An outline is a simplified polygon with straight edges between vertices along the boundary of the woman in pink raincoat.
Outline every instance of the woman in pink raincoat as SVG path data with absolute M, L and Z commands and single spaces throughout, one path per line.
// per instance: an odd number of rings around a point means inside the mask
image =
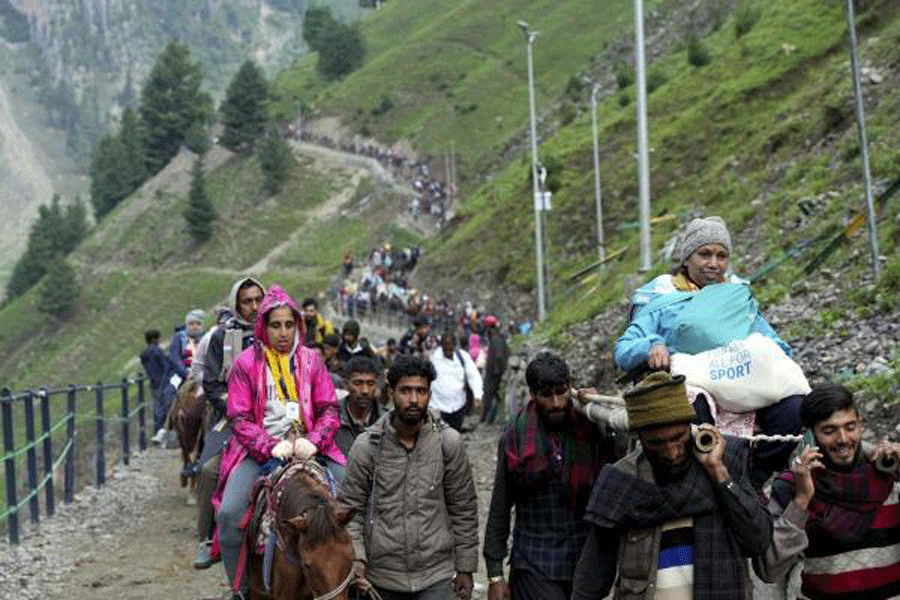
M 340 425 L 339 406 L 332 381 L 317 351 L 302 346 L 300 342 L 304 338 L 303 319 L 296 303 L 280 286 L 273 285 L 265 295 L 256 320 L 254 334 L 256 342 L 239 355 L 229 376 L 228 389 L 227 416 L 234 434 L 223 452 L 218 489 L 211 500 L 217 511 L 218 537 L 223 564 L 230 583 L 234 581 L 243 535 L 239 525 L 248 508 L 250 490 L 259 473 L 260 466 L 271 458 L 286 459 L 292 456 L 304 460 L 314 457 L 339 481 L 343 479 L 345 458 L 332 440 Z M 292 430 L 297 436 L 293 443 L 285 438 Z M 241 587 L 246 589 L 246 578 Z

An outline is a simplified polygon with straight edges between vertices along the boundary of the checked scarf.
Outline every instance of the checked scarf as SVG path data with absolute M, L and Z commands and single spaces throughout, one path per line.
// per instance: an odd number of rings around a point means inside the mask
M 531 400 L 524 410 L 519 413 L 513 425 L 505 434 L 505 450 L 509 471 L 518 475 L 524 485 L 557 476 L 567 483 L 570 504 L 577 508 L 583 507 L 588 499 L 593 483 L 603 464 L 609 462 L 612 456 L 597 427 L 574 409 L 570 409 L 570 425 L 560 432 L 558 445 L 545 428 L 538 413 L 536 401 Z
M 860 447 L 853 465 L 849 471 L 839 471 L 829 468 L 812 472 L 815 492 L 808 508 L 817 526 L 830 538 L 846 542 L 858 542 L 869 530 L 878 509 L 888 497 L 895 482 L 892 476 L 878 471 L 873 463 L 866 461 Z M 793 497 L 795 485 L 792 473 L 788 471 L 781 474 L 773 483 L 772 493 L 778 503 L 786 507 Z
M 585 520 L 600 527 L 616 531 L 636 530 L 659 526 L 670 521 L 693 516 L 694 528 L 694 578 L 693 599 L 698 600 L 743 600 L 745 596 L 746 560 L 732 537 L 718 505 L 717 494 L 709 477 L 697 461 L 691 458 L 684 476 L 659 486 L 654 482 L 650 465 L 642 450 L 637 450 L 613 465 L 607 466 L 598 477 L 585 513 Z M 742 479 L 746 460 L 746 446 L 732 438 L 726 438 L 726 448 L 723 460 L 735 481 Z M 646 556 L 646 562 L 653 560 L 653 556 Z

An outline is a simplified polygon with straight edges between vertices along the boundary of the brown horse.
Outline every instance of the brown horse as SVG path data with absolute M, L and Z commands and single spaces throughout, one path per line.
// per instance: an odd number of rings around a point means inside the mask
M 275 519 L 273 524 L 276 540 L 272 569 L 272 586 L 269 592 L 265 591 L 263 576 L 263 557 L 255 554 L 249 557 L 249 571 L 252 599 L 293 600 L 311 600 L 322 598 L 333 600 L 347 600 L 351 584 L 354 555 L 352 544 L 345 527 L 353 514 L 345 511 L 336 510 L 330 492 L 306 470 L 296 470 L 287 474 L 281 490 L 270 495 L 270 502 L 274 502 Z
M 203 395 L 198 395 L 199 387 L 194 381 L 189 379 L 180 386 L 176 399 L 170 412 L 170 418 L 180 446 L 183 462 L 185 468 L 199 458 L 199 451 L 202 446 L 202 442 L 207 404 Z M 196 496 L 195 491 L 196 477 L 187 477 L 181 474 L 181 487 L 188 487 L 187 496 L 187 504 L 196 504 Z

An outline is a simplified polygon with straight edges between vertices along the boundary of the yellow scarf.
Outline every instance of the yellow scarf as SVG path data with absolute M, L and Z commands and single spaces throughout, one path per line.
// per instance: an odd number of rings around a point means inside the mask
M 267 347 L 264 347 L 268 366 L 272 374 L 275 384 L 276 392 L 280 400 L 285 404 L 289 398 L 293 402 L 298 402 L 298 396 L 294 379 L 290 365 L 290 353 L 282 355 Z
M 685 273 L 681 273 L 674 275 L 672 281 L 674 286 L 677 291 L 690 292 L 694 292 L 699 291 L 700 288 L 694 283 L 686 277 Z

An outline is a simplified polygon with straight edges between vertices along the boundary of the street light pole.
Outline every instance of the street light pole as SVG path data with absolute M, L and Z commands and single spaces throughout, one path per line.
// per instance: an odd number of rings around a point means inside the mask
M 645 61 L 643 0 L 634 0 L 635 18 L 635 55 L 638 143 L 639 191 L 640 249 L 640 272 L 648 272 L 652 265 L 650 250 L 650 217 L 649 164 L 647 118 L 646 70 Z
M 533 198 L 535 210 L 535 239 L 538 322 L 543 321 L 546 317 L 544 273 L 542 209 L 543 205 L 538 177 L 538 153 L 536 131 L 536 119 L 533 58 L 533 44 L 539 33 L 531 30 L 528 24 L 520 21 L 519 24 L 525 35 L 527 43 L 527 59 L 529 94 L 530 126 L 530 132 L 532 156 L 532 168 Z
M 593 145 L 593 151 L 595 178 L 595 196 L 597 227 L 597 241 L 601 272 L 605 270 L 605 250 L 603 224 L 601 196 L 600 170 L 599 149 L 599 136 L 597 120 L 597 95 L 600 89 L 599 84 L 595 84 L 591 95 L 592 113 Z
M 867 138 L 864 103 L 860 72 L 853 0 L 846 0 L 846 14 L 848 29 L 851 60 L 851 66 L 856 104 L 856 113 L 859 141 L 863 166 L 868 228 L 872 258 L 872 265 L 874 280 L 878 281 L 880 277 L 879 247 L 876 218 L 874 207 L 870 165 Z

